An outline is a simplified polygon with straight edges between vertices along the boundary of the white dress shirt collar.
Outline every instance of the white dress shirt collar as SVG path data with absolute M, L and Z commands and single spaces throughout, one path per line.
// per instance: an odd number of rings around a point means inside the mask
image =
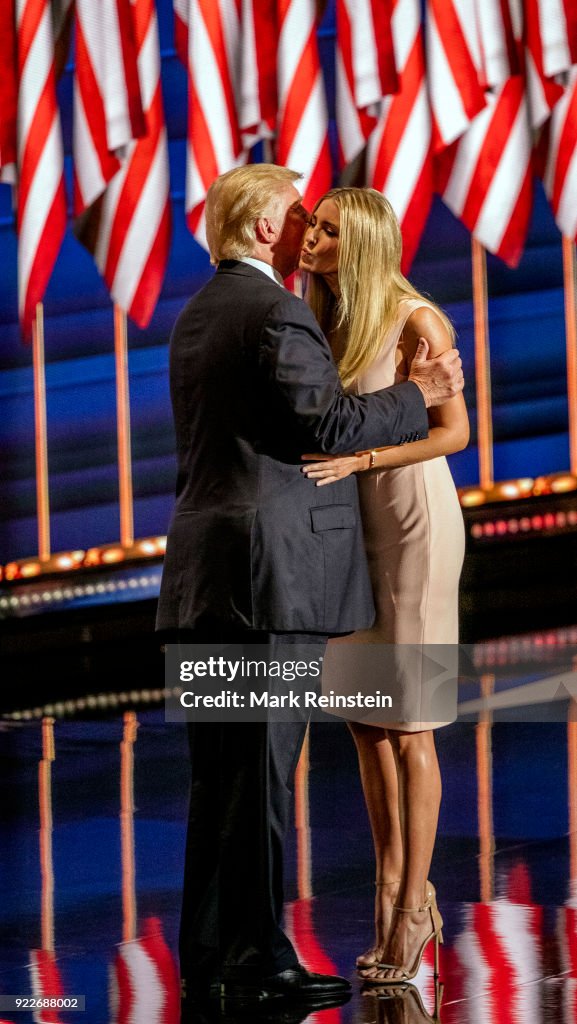
M 256 258 L 246 256 L 248 257 L 242 257 L 240 261 L 254 267 L 255 268 L 264 273 L 282 287 L 284 287 L 283 279 L 278 271 L 268 263 Z

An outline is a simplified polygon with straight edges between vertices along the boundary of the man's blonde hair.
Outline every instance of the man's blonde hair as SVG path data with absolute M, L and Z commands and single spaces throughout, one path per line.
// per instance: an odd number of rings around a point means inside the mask
M 332 199 L 339 209 L 338 278 L 340 297 L 337 301 L 322 276 L 309 274 L 307 297 L 314 314 L 326 334 L 335 328 L 345 330 L 347 346 L 339 364 L 339 371 L 344 387 L 349 386 L 376 358 L 384 338 L 396 319 L 399 301 L 404 298 L 417 299 L 424 298 L 401 272 L 402 238 L 398 221 L 391 205 L 384 195 L 370 188 L 343 187 L 331 190 L 317 202 L 315 210 L 324 199 Z M 437 312 L 453 340 L 455 336 L 454 328 L 445 313 L 434 303 L 425 299 Z
M 207 193 L 205 210 L 206 218 L 206 232 L 212 264 L 224 259 L 239 259 L 252 253 L 256 240 L 255 229 L 256 221 L 265 215 L 274 216 L 279 208 L 282 194 L 287 187 L 303 176 L 299 173 L 281 166 L 265 163 L 248 165 L 233 169 L 219 176 L 212 184 Z

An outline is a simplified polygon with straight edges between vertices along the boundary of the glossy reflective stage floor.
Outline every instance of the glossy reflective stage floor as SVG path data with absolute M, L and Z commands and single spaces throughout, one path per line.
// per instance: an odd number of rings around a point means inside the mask
M 0 726 L 0 776 L 2 783 L 0 854 L 0 994 L 86 996 L 85 1012 L 0 1012 L 0 1023 L 177 1024 L 179 1011 L 175 957 L 187 792 L 187 759 L 184 729 L 164 723 L 162 710 L 149 710 L 94 720 L 49 720 Z M 439 1018 L 445 1024 L 556 1024 L 577 1021 L 577 741 L 574 721 L 545 724 L 457 724 L 437 732 L 445 795 L 432 877 L 445 921 L 445 944 L 441 951 L 442 1001 Z M 352 971 L 355 956 L 370 944 L 373 894 L 371 845 L 351 741 L 344 725 L 314 725 L 298 774 L 295 822 L 287 850 L 287 927 L 303 962 L 313 969 L 350 975 L 355 993 L 346 1006 L 305 1016 L 288 1013 L 275 1019 L 290 1024 L 306 1019 L 321 1024 L 423 1024 L 435 1013 L 432 956 L 428 955 L 417 980 L 425 1010 L 412 991 L 363 995 Z

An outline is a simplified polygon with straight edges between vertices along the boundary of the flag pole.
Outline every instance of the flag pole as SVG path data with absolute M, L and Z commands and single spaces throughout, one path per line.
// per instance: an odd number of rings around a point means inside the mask
M 479 855 L 480 885 L 481 901 L 485 903 L 492 901 L 494 890 L 494 854 L 495 848 L 493 818 L 492 773 L 492 734 L 493 716 L 491 710 L 481 711 L 476 730 L 476 748 L 478 798 Z M 481 694 L 486 700 L 494 691 L 495 676 L 491 674 L 486 674 L 481 677 Z
M 479 480 L 481 488 L 488 491 L 493 487 L 494 481 L 493 452 L 493 436 L 490 359 L 486 252 L 482 244 L 472 237 L 472 274 L 474 317 L 474 340 L 477 414 L 477 435 L 479 466 Z
M 576 249 L 574 240 L 564 235 L 562 240 L 563 262 L 567 365 L 567 382 L 569 425 L 570 470 L 573 474 L 577 474 L 577 272 Z
M 134 747 L 138 725 L 136 713 L 127 711 L 124 715 L 124 724 L 123 739 L 120 745 L 121 752 L 120 809 L 122 876 L 123 932 L 123 941 L 132 941 L 136 936 L 137 914 L 135 880 L 134 815 Z
M 120 520 L 120 540 L 123 547 L 131 547 L 134 542 L 134 527 L 131 446 L 130 409 L 128 363 L 127 314 L 115 303 L 114 308 L 114 325 L 116 381 L 117 426 Z
M 311 868 L 311 848 L 309 798 L 310 751 L 309 742 L 310 731 L 308 726 L 295 774 L 295 822 L 297 837 L 297 886 L 299 899 L 310 899 L 312 895 Z
M 39 763 L 38 775 L 40 826 L 39 834 L 41 875 L 42 886 L 41 891 L 41 945 L 43 950 L 54 951 L 54 884 L 52 834 L 53 829 L 52 808 L 52 780 L 51 773 L 52 763 L 55 759 L 54 736 L 54 718 L 47 717 L 42 720 L 42 759 Z
M 50 517 L 48 470 L 45 361 L 44 338 L 44 312 L 43 303 L 39 302 L 36 306 L 36 312 L 32 327 L 33 371 L 34 393 L 35 443 L 38 549 L 38 555 L 41 562 L 47 562 L 51 555 Z

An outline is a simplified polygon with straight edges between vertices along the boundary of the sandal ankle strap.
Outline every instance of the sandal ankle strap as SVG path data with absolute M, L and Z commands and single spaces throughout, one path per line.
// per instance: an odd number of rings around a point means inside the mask
M 386 881 L 375 880 L 374 884 L 377 887 L 383 887 L 393 885 L 400 884 L 401 878 L 396 880 Z
M 406 913 L 418 913 L 423 912 L 429 910 L 432 906 L 432 900 L 429 894 L 422 906 L 414 907 L 408 907 L 410 908 L 403 907 L 393 904 L 393 909 L 399 912 Z

